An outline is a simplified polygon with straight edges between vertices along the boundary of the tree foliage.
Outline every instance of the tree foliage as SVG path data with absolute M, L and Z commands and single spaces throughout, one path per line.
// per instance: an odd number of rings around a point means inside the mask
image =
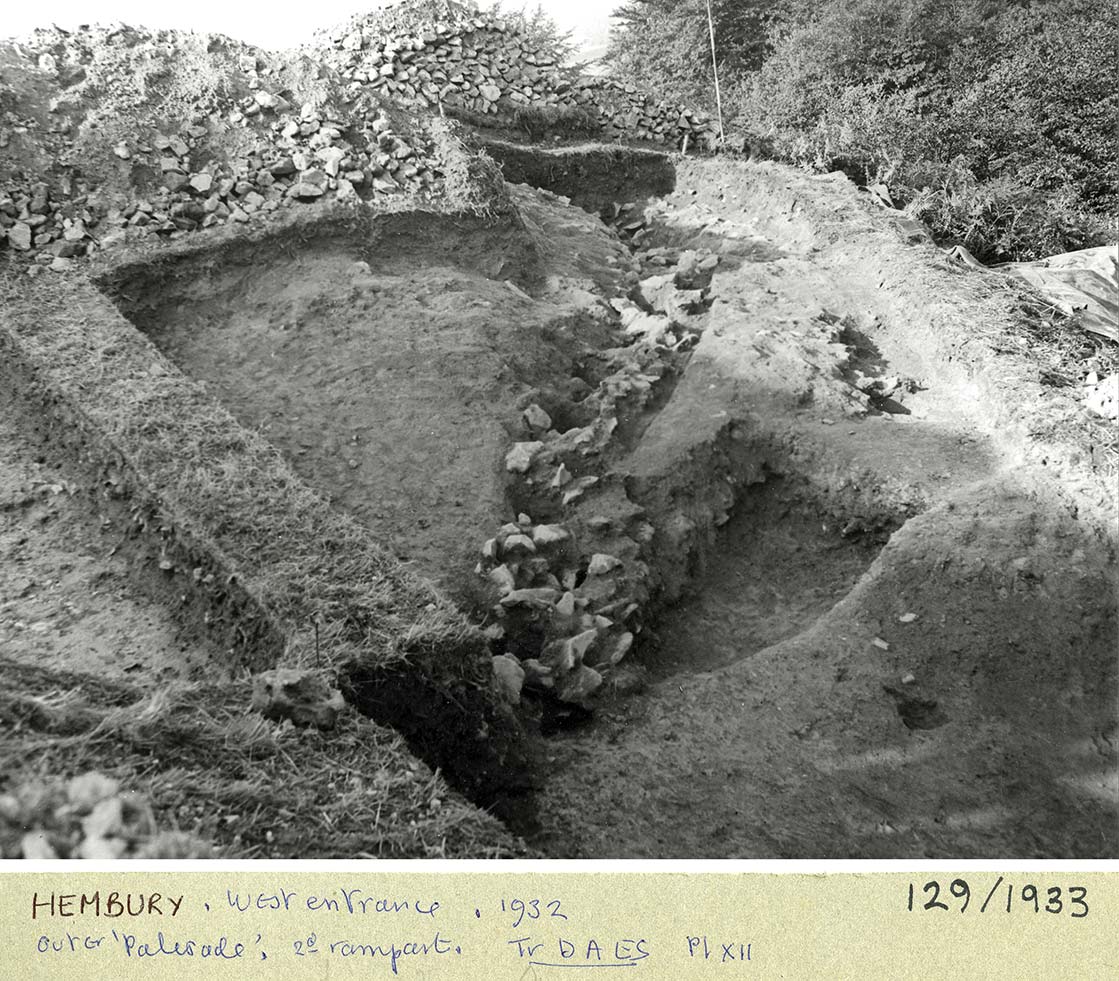
M 706 0 L 627 0 L 614 11 L 615 26 L 606 59 L 616 74 L 654 88 L 671 92 L 673 96 L 695 105 L 714 105 L 714 96 Z M 727 78 L 759 69 L 767 53 L 770 24 L 779 5 L 771 0 L 710 0 L 715 31 L 717 58 L 720 70 Z
M 945 237 L 960 241 L 987 259 L 1028 258 L 1102 241 L 1117 204 L 1115 125 L 1119 117 L 1119 23 L 1109 0 L 777 0 L 713 1 L 726 108 L 733 125 L 767 138 L 779 156 L 792 162 L 824 169 L 843 169 L 860 181 L 888 183 L 895 200 L 907 204 Z M 705 0 L 631 0 L 621 8 L 612 48 L 613 64 L 639 82 L 702 103 L 710 90 Z
M 501 16 L 506 22 L 515 27 L 524 38 L 538 49 L 548 53 L 559 62 L 566 62 L 576 53 L 576 46 L 572 39 L 572 32 L 561 29 L 555 20 L 540 2 L 533 8 L 525 7 L 521 9 L 504 9 L 501 0 L 497 0 L 488 9 L 490 13 Z

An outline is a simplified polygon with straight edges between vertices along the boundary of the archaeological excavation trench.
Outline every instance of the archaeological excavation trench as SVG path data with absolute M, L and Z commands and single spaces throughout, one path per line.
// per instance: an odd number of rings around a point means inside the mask
M 369 226 L 319 222 L 250 242 L 235 238 L 102 268 L 99 287 L 166 357 L 279 452 L 302 481 L 465 610 L 486 639 L 504 709 L 466 703 L 451 711 L 437 680 L 426 692 L 409 671 L 351 672 L 342 689 L 366 713 L 401 730 L 417 752 L 549 856 L 694 857 L 1097 856 L 1116 848 L 1116 703 L 1114 544 L 1091 494 L 1060 486 L 1045 452 L 1030 451 L 970 344 L 969 319 L 985 315 L 982 302 L 949 297 L 951 275 L 856 199 L 855 188 L 761 166 L 683 160 L 674 189 L 643 184 L 625 209 L 588 194 L 586 214 L 556 197 L 565 169 L 521 159 L 518 172 L 546 189 L 513 188 L 518 221 L 492 227 L 408 212 Z M 482 713 L 484 753 L 466 748 L 468 723 L 454 713 Z M 836 235 L 825 215 L 843 208 L 856 234 Z
M 1036 436 L 1047 410 L 1028 366 L 994 351 L 981 333 L 1006 312 L 847 183 L 749 163 L 644 157 L 568 149 L 509 158 L 529 185 L 510 185 L 507 210 L 494 215 L 325 208 L 104 256 L 92 273 L 10 307 L 0 365 L 53 457 L 71 457 L 112 553 L 185 630 L 180 675 L 240 687 L 277 669 L 326 677 L 367 725 L 388 727 L 466 798 L 503 820 L 529 847 L 555 857 L 1098 856 L 1116 848 L 1116 614 L 1113 504 L 1081 448 Z M 130 677 L 175 671 L 175 656 L 128 653 Z
M 0 857 L 51 858 L 902 858 L 1111 858 L 1119 845 L 1115 432 L 1105 431 L 1106 385 L 1078 386 L 1114 358 L 1005 272 L 954 264 L 920 225 L 840 175 L 819 176 L 743 157 L 753 141 L 721 138 L 719 121 L 627 80 L 585 75 L 523 20 L 458 4 L 405 3 L 314 36 L 294 58 L 219 36 L 123 27 L 44 30 L 0 48 L 0 712 Z

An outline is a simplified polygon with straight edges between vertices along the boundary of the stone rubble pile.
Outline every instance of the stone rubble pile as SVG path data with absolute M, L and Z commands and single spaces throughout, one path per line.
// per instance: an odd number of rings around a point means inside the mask
M 432 107 L 457 106 L 513 124 L 518 113 L 533 107 L 572 112 L 591 120 L 597 135 L 677 146 L 710 141 L 711 121 L 608 79 L 582 77 L 560 63 L 560 53 L 526 29 L 524 20 L 480 12 L 474 5 L 414 0 L 353 20 L 322 47 L 281 58 L 225 38 L 119 27 L 39 30 L 17 48 L 56 91 L 46 123 L 6 107 L 0 117 L 0 144 L 15 160 L 21 149 L 34 148 L 26 159 L 55 159 L 50 175 L 33 167 L 0 169 L 0 248 L 31 262 L 30 273 L 66 271 L 78 259 L 122 239 L 155 235 L 169 239 L 217 225 L 244 223 L 284 208 L 323 200 L 429 202 L 447 193 L 446 174 L 465 152 L 447 121 L 431 114 Z M 183 91 L 173 113 L 144 87 L 166 62 L 172 91 Z
M 65 780 L 27 782 L 0 796 L 0 858 L 114 860 L 123 858 L 188 859 L 213 857 L 210 846 L 188 835 L 176 832 L 159 831 L 148 802 L 139 794 L 123 791 L 117 780 L 96 772 L 88 772 Z
M 216 101 L 180 125 L 137 126 L 134 132 L 112 144 L 110 165 L 117 171 L 106 183 L 124 186 L 126 193 L 113 193 L 84 176 L 79 151 L 71 137 L 81 112 L 72 89 L 54 101 L 51 141 L 62 166 L 50 181 L 10 179 L 0 185 L 0 244 L 41 266 L 64 272 L 73 261 L 122 237 L 157 235 L 170 238 L 215 225 L 249 222 L 253 215 L 320 200 L 383 202 L 389 199 L 429 202 L 443 194 L 446 168 L 460 164 L 455 155 L 465 153 L 447 122 L 430 118 L 424 125 L 370 92 L 344 93 L 332 78 L 320 79 L 319 97 L 295 104 L 284 72 L 260 53 L 247 49 L 239 52 L 228 89 L 244 93 Z M 129 29 L 123 34 L 81 40 L 67 34 L 68 49 L 53 42 L 49 32 L 39 32 L 42 55 L 60 83 L 72 74 L 73 64 L 98 44 L 159 49 L 154 36 Z
M 603 683 L 603 674 L 621 662 L 634 642 L 633 634 L 624 628 L 624 621 L 636 611 L 636 605 L 617 598 L 624 582 L 623 562 L 614 556 L 598 553 L 582 564 L 569 530 L 562 525 L 534 524 L 529 516 L 522 514 L 515 523 L 506 524 L 483 547 L 478 573 L 490 580 L 500 598 L 494 608 L 497 626 L 489 630 L 493 638 L 522 638 L 519 649 L 494 657 L 494 671 L 504 694 L 515 704 L 520 701 L 522 687 L 553 694 L 562 701 L 589 707 L 589 699 Z M 531 637 L 534 641 L 526 647 L 523 640 Z
M 507 120 L 526 107 L 552 107 L 570 112 L 583 111 L 607 139 L 648 141 L 676 148 L 710 146 L 717 132 L 710 118 L 613 79 L 583 75 L 561 63 L 561 53 L 528 32 L 522 19 L 479 10 L 476 5 L 413 0 L 372 14 L 356 17 L 326 36 L 336 53 L 333 62 L 355 85 L 368 86 L 407 104 L 453 106 Z
M 0 193 L 0 243 L 59 272 L 69 267 L 71 261 L 112 242 L 115 231 L 171 237 L 216 225 L 248 222 L 251 215 L 318 200 L 329 194 L 337 200 L 376 200 L 392 195 L 429 196 L 442 175 L 429 136 L 402 136 L 384 114 L 365 119 L 358 134 L 343 138 L 342 131 L 350 126 L 307 104 L 294 113 L 280 113 L 269 127 L 275 139 L 262 139 L 246 153 L 226 162 L 213 157 L 207 145 L 208 128 L 203 124 L 191 126 L 181 132 L 116 144 L 115 155 L 152 177 L 146 191 L 140 190 L 135 200 L 122 207 L 91 200 L 90 189 L 65 178 L 55 183 L 7 184 Z
M 1089 413 L 1107 420 L 1119 420 L 1119 373 L 1114 373 L 1101 380 L 1096 372 L 1091 372 L 1083 382 L 1084 393 L 1082 402 Z
M 656 532 L 604 464 L 619 426 L 644 412 L 659 381 L 682 366 L 681 360 L 701 335 L 711 279 L 719 258 L 709 253 L 656 249 L 641 254 L 645 267 L 661 267 L 665 272 L 637 280 L 629 297 L 614 300 L 624 346 L 604 353 L 614 369 L 577 403 L 589 423 L 558 432 L 549 413 L 536 403 L 523 412 L 526 438 L 513 444 L 505 459 L 506 470 L 548 514 L 561 515 L 563 520 L 539 523 L 523 512 L 484 544 L 477 572 L 492 589 L 494 624 L 488 631 L 495 647 L 494 672 L 499 689 L 515 705 L 524 691 L 590 709 L 597 692 L 616 675 L 641 630 L 640 613 L 649 593 L 650 570 L 641 556 Z
M 679 352 L 685 351 L 697 344 L 701 331 L 701 317 L 709 304 L 708 289 L 712 276 L 720 261 L 717 255 L 689 250 L 676 252 L 662 247 L 638 253 L 643 266 L 671 267 L 666 272 L 641 279 L 636 288 L 636 301 L 629 298 L 614 300 L 611 305 L 620 316 L 622 326 L 628 336 L 637 338 L 657 347 Z
M 432 137 L 423 133 L 402 134 L 384 111 L 343 113 L 309 103 L 295 108 L 262 88 L 248 107 L 262 117 L 263 131 L 248 150 L 228 161 L 208 160 L 206 126 L 193 126 L 178 136 L 157 135 L 152 141 L 119 146 L 119 155 L 159 172 L 151 200 L 140 200 L 117 215 L 110 213 L 110 221 L 130 228 L 154 226 L 153 231 L 172 234 L 232 222 L 246 223 L 254 212 L 270 212 L 289 205 L 314 201 L 330 195 L 339 200 L 375 200 L 398 194 L 426 197 L 441 177 Z M 245 110 L 237 108 L 228 115 L 229 122 L 241 122 Z
M 22 253 L 60 272 L 70 267 L 72 260 L 87 254 L 94 233 L 104 216 L 104 210 L 90 205 L 87 194 L 73 194 L 71 182 L 63 182 L 64 190 L 54 189 L 45 180 L 32 183 L 6 182 L 0 190 L 0 249 L 5 246 L 17 253 Z
M 251 707 L 266 718 L 275 721 L 289 720 L 298 727 L 312 726 L 322 730 L 329 730 L 335 727 L 338 717 L 346 708 L 341 692 L 328 683 L 318 672 L 303 669 L 280 668 L 254 674 Z

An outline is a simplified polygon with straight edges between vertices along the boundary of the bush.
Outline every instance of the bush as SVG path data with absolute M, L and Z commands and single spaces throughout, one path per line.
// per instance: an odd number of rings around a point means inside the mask
M 1108 236 L 1107 221 L 1084 210 L 1070 187 L 1048 193 L 1033 187 L 1009 175 L 980 181 L 962 159 L 957 159 L 942 174 L 938 185 L 918 191 L 906 210 L 910 215 L 926 222 L 939 238 L 962 244 L 979 259 L 986 262 L 1027 261 L 1107 243 Z
M 953 72 L 969 81 L 953 103 L 950 121 L 960 136 L 982 148 L 982 155 L 975 155 L 983 177 L 1014 173 L 1031 186 L 1052 191 L 1072 185 L 1081 201 L 1100 212 L 1114 211 L 1117 202 L 1115 125 L 1119 114 L 1119 63 L 1114 56 L 1119 47 L 1119 23 L 1112 9 L 1095 0 L 1061 0 L 1057 2 L 1010 8 L 998 21 L 986 41 L 960 50 L 952 66 Z
M 780 158 L 817 169 L 842 170 L 861 183 L 887 183 L 895 200 L 928 222 L 938 237 L 963 244 L 984 259 L 1027 259 L 1107 242 L 1109 218 L 1118 203 L 1113 125 L 1119 114 L 1119 24 L 1101 0 L 1063 0 L 1023 4 L 1002 0 L 978 3 L 946 0 L 830 0 L 808 15 L 787 22 L 773 38 L 773 52 L 760 71 L 739 79 L 727 99 L 734 126 L 767 134 Z
M 543 51 L 560 63 L 568 61 L 576 51 L 571 32 L 564 32 L 539 2 L 531 11 L 528 7 L 507 11 L 502 9 L 501 3 L 497 2 L 490 8 L 490 12 L 501 17 L 533 47 L 538 51 Z

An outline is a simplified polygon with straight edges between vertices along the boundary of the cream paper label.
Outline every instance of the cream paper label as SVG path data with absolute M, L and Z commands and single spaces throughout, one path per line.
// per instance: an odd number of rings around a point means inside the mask
M 562 979 L 571 975 L 628 979 L 829 978 L 1119 978 L 1119 878 L 1114 874 L 1060 871 L 936 873 L 795 874 L 723 873 L 379 872 L 373 864 L 367 871 L 61 872 L 0 875 L 0 977 L 7 979 L 148 978 L 398 978 L 416 981 L 443 979 Z

